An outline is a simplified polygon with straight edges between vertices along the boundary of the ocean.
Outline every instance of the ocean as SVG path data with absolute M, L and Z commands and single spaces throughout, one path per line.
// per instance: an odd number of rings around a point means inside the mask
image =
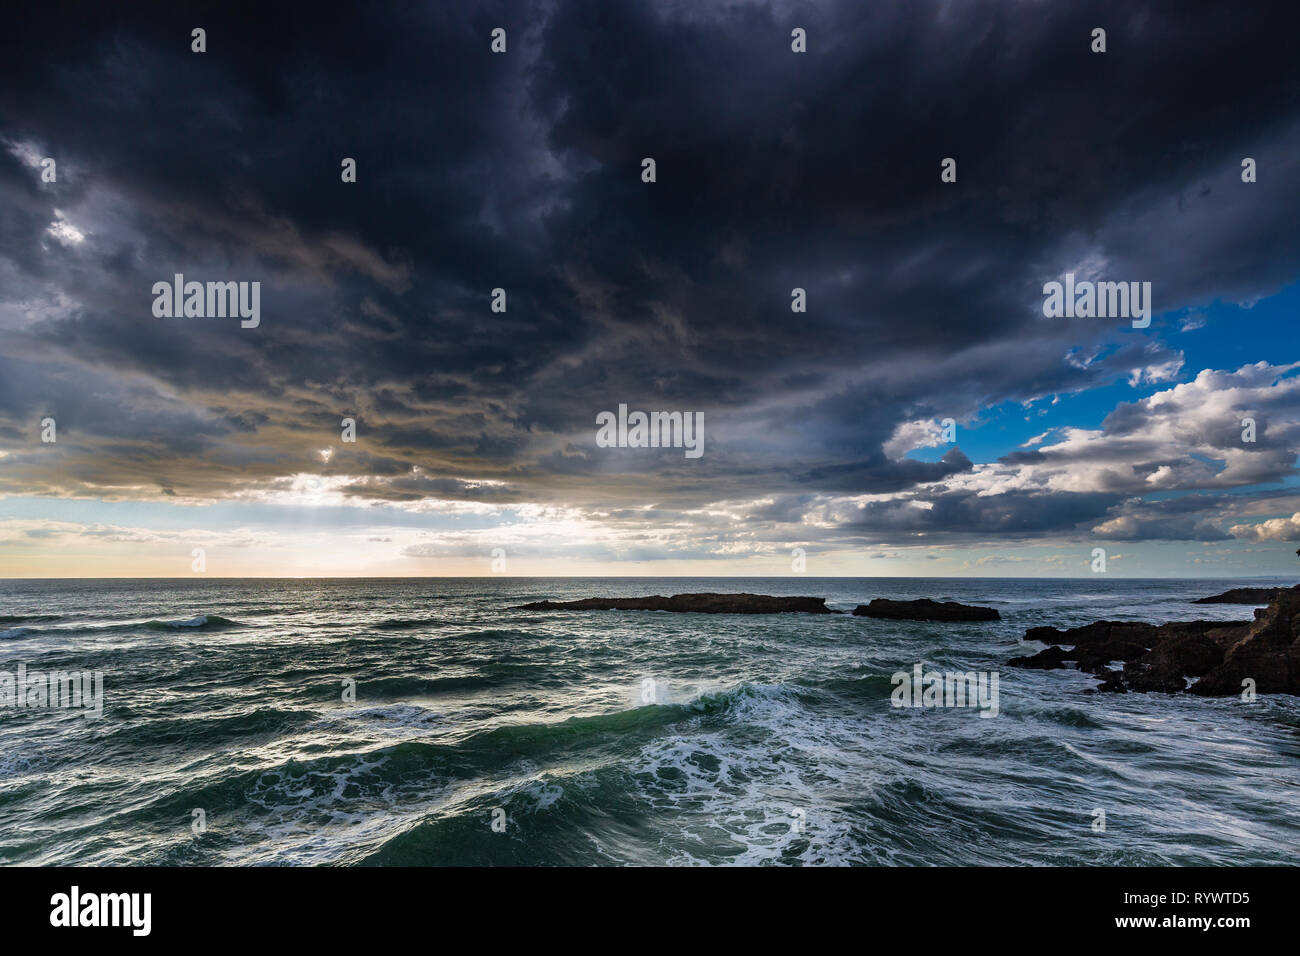
M 1031 625 L 1075 626 L 1095 620 L 1249 620 L 1252 608 L 1188 603 L 1234 586 L 1294 583 L 1266 580 L 789 578 L 8 580 L 0 583 L 0 671 L 102 673 L 102 716 L 59 708 L 0 708 L 0 861 L 6 864 L 145 865 L 1088 865 L 1293 864 L 1300 838 L 1300 698 L 1205 699 L 1185 695 L 1089 693 L 1097 680 L 1076 672 L 1008 669 L 1006 659 L 1040 648 L 1021 639 Z M 814 595 L 845 611 L 876 597 L 952 600 L 998 608 L 1002 621 L 952 624 L 888 621 L 840 615 L 712 615 L 645 612 L 526 612 L 510 608 L 527 601 L 698 591 Z M 998 674 L 999 707 L 991 720 L 970 707 L 893 707 L 891 674 L 932 669 Z

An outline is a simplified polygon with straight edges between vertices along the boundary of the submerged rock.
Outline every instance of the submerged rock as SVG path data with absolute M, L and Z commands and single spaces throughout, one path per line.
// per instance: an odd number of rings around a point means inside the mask
M 867 605 L 860 605 L 852 611 L 852 615 L 889 619 L 947 621 L 976 621 L 999 620 L 1001 614 L 994 608 L 964 605 L 954 602 L 938 602 L 928 599 L 902 601 L 876 598 Z
M 542 601 L 521 605 L 514 609 L 537 611 L 562 610 L 631 610 L 712 613 L 765 614 L 795 612 L 818 614 L 836 613 L 825 606 L 825 598 L 801 596 L 790 597 L 761 595 L 745 593 L 689 593 L 664 597 L 659 595 L 628 598 L 588 598 L 571 601 Z
M 1198 599 L 1192 602 L 1196 604 L 1241 604 L 1266 605 L 1285 588 L 1234 588 L 1217 595 Z

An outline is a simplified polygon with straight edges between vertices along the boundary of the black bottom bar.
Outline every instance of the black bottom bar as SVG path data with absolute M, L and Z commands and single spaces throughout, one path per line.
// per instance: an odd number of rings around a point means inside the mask
M 609 870 L 277 868 L 235 869 L 133 869 L 13 868 L 0 871 L 7 943 L 38 937 L 178 943 L 364 943 L 413 934 L 439 949 L 454 939 L 496 944 L 514 934 L 535 943 L 554 934 L 635 945 L 701 923 L 725 929 L 729 945 L 751 937 L 768 941 L 783 928 L 837 934 L 848 926 L 873 941 L 932 939 L 936 941 L 991 939 L 1022 931 L 1059 931 L 1072 941 L 1122 937 L 1150 941 L 1197 935 L 1230 945 L 1261 929 L 1279 934 L 1294 914 L 1294 868 L 1105 869 L 865 869 L 816 872 L 781 870 Z M 104 898 L 101 894 L 148 894 L 148 935 L 135 935 L 145 924 L 144 896 Z M 114 920 L 122 925 L 90 927 L 71 922 Z

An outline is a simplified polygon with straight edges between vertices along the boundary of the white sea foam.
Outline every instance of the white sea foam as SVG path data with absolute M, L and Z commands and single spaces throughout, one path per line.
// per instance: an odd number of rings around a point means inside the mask
M 737 866 L 789 860 L 830 865 L 871 862 L 860 843 L 854 840 L 852 822 L 842 807 L 850 799 L 861 799 L 870 788 L 870 773 L 856 755 L 852 737 L 862 733 L 847 722 L 816 716 L 797 699 L 801 687 L 744 683 L 723 695 L 703 695 L 696 704 L 709 711 L 721 698 L 728 716 L 726 728 L 705 730 L 699 717 L 687 728 L 643 747 L 633 773 L 640 797 L 661 810 L 670 811 L 677 831 L 668 841 L 674 848 L 670 863 L 693 865 L 715 863 L 721 858 Z M 734 740 L 733 727 L 747 737 L 758 731 L 767 737 L 763 744 Z

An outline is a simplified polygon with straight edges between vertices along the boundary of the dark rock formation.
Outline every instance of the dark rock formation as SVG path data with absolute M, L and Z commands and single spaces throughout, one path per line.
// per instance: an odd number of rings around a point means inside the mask
M 1285 588 L 1234 588 L 1220 594 L 1195 600 L 1191 603 L 1202 604 L 1237 604 L 1266 605 Z
M 769 596 L 744 593 L 723 594 L 715 593 L 675 594 L 671 597 L 655 596 L 627 598 L 589 598 L 571 601 L 542 601 L 519 606 L 515 609 L 535 611 L 564 610 L 633 610 L 714 613 L 764 614 L 791 612 L 822 614 L 836 613 L 825 606 L 825 598 Z
M 1007 665 L 1033 669 L 1054 669 L 1064 667 L 1067 659 L 1065 650 L 1058 646 L 1053 646 L 1035 655 L 1016 657 L 1009 660 Z
M 1108 669 L 1104 669 L 1095 674 L 1104 681 L 1094 689 L 1084 693 L 1099 692 L 1106 692 L 1125 693 L 1128 689 L 1124 683 L 1121 672 Z
M 976 621 L 999 620 L 1001 616 L 996 609 L 976 606 L 969 606 L 954 602 L 938 602 L 928 599 L 901 601 L 877 598 L 872 600 L 869 605 L 860 605 L 852 611 L 852 615 L 878 618 L 904 620 L 961 621 Z
M 1201 632 L 1175 632 L 1137 660 L 1126 662 L 1123 669 L 1122 680 L 1131 690 L 1177 692 L 1187 689 L 1187 678 L 1204 676 L 1223 661 L 1224 651 L 1222 644 L 1210 636 L 1226 629 L 1208 629 Z
M 1036 640 L 1055 645 L 1067 645 L 1074 649 L 1057 657 L 1037 655 L 1033 666 L 1051 666 L 1048 661 L 1056 659 L 1056 666 L 1064 666 L 1063 661 L 1075 661 L 1081 670 L 1098 673 L 1112 661 L 1131 659 L 1144 653 L 1155 643 L 1157 629 L 1155 625 L 1138 622 L 1103 621 L 1064 631 L 1044 627 L 1032 628 L 1025 635 L 1025 640 Z
M 1244 680 L 1253 679 L 1257 693 L 1284 693 L 1300 695 L 1300 585 L 1279 592 L 1266 608 L 1255 611 L 1256 619 L 1243 633 L 1236 632 L 1226 636 L 1223 660 L 1190 688 L 1192 693 L 1207 696 L 1223 696 L 1241 694 Z
M 1142 662 L 1156 669 L 1149 676 L 1146 669 L 1126 668 L 1122 678 L 1140 684 L 1172 685 L 1174 676 L 1179 678 L 1179 690 L 1184 689 L 1183 675 L 1201 676 L 1214 664 L 1212 647 L 1222 649 L 1205 635 L 1248 625 L 1239 623 L 1198 620 L 1157 625 L 1141 622 L 1102 621 L 1063 631 L 1048 627 L 1034 627 L 1026 632 L 1025 638 L 1055 645 L 1036 655 L 1010 659 L 1010 666 L 1048 669 L 1065 666 L 1065 662 L 1076 662 L 1078 669 L 1114 680 L 1120 679 L 1120 672 L 1109 670 L 1108 665 L 1113 661 Z M 1070 646 L 1072 650 L 1062 651 L 1059 645 Z
M 1151 640 L 1158 625 L 1140 622 L 1099 621 L 1083 626 L 1062 630 L 1051 627 L 1034 627 L 1027 630 L 1024 639 L 1035 640 L 1050 644 L 1071 646 L 1084 645 L 1090 646 L 1111 642 L 1132 642 L 1140 644 Z
M 1256 610 L 1254 622 L 1190 621 L 1155 625 L 1138 622 L 1103 621 L 1063 631 L 1047 627 L 1030 628 L 1024 638 L 1054 645 L 1038 654 L 1010 659 L 1010 666 L 1047 669 L 1062 667 L 1070 662 L 1104 680 L 1097 691 L 1186 691 L 1203 696 L 1225 696 L 1241 694 L 1248 679 L 1257 693 L 1286 693 L 1300 695 L 1300 586 L 1275 591 L 1267 607 Z M 1121 671 L 1108 666 L 1111 661 L 1124 661 Z

